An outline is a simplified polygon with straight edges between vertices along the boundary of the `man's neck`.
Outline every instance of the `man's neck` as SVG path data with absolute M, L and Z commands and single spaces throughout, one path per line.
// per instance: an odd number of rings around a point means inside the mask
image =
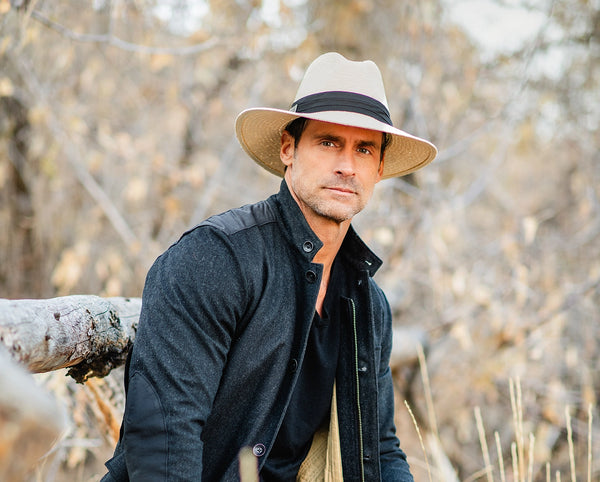
M 319 263 L 323 265 L 323 272 L 316 304 L 315 309 L 322 316 L 323 304 L 327 291 L 333 263 L 349 229 L 351 220 L 340 223 L 322 218 L 306 216 L 305 217 L 309 225 L 318 238 L 322 241 L 323 245 L 313 258 L 313 263 Z
M 312 223 L 307 219 L 310 226 L 313 231 L 322 242 L 323 244 L 322 248 L 318 251 L 313 259 L 313 262 L 322 264 L 326 267 L 331 267 L 336 256 L 343 242 L 349 228 L 350 224 L 349 220 L 342 223 L 337 223 L 333 222 L 327 223 Z

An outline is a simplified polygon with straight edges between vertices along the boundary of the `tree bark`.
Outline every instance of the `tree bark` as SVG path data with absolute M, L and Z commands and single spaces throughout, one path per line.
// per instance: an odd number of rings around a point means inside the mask
M 104 298 L 88 295 L 76 295 L 43 300 L 14 300 L 0 299 L 0 343 L 4 344 L 13 358 L 32 372 L 39 373 L 69 367 L 68 374 L 81 383 L 91 376 L 105 376 L 114 368 L 123 364 L 135 337 L 141 306 L 141 298 Z

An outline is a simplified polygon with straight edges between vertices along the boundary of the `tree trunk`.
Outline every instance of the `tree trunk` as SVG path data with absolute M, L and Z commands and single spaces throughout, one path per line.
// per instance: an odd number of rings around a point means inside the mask
M 11 356 L 32 372 L 40 373 L 70 366 L 68 374 L 80 383 L 92 376 L 105 376 L 114 368 L 124 363 L 129 348 L 133 342 L 138 323 L 141 306 L 141 298 L 104 298 L 88 295 L 76 295 L 43 300 L 14 300 L 0 299 L 0 342 L 5 345 Z

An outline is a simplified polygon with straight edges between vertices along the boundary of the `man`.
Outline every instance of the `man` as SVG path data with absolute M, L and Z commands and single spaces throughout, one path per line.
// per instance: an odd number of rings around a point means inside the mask
M 186 233 L 157 260 L 147 275 L 138 333 L 128 364 L 126 378 L 127 399 L 121 436 L 104 481 L 139 480 L 238 480 L 238 454 L 243 447 L 253 448 L 262 481 L 326 480 L 365 481 L 412 481 L 406 458 L 395 435 L 393 388 L 388 364 L 391 347 L 391 312 L 384 295 L 371 278 L 382 262 L 362 242 L 349 223 L 363 209 L 380 179 L 406 174 L 432 161 L 437 151 L 432 144 L 392 127 L 380 72 L 372 61 L 352 62 L 333 52 L 318 57 L 308 68 L 291 109 L 250 109 L 241 113 L 236 122 L 236 133 L 243 148 L 261 166 L 284 179 L 279 193 L 261 202 L 214 216 Z

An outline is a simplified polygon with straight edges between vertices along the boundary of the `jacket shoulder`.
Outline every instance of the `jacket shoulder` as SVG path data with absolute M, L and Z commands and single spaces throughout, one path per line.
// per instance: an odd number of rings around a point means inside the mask
M 275 211 L 269 200 L 265 200 L 254 204 L 249 204 L 238 208 L 232 209 L 217 215 L 212 216 L 196 227 L 205 226 L 209 226 L 224 232 L 227 235 L 231 235 L 247 229 L 271 223 L 276 221 L 276 216 Z

